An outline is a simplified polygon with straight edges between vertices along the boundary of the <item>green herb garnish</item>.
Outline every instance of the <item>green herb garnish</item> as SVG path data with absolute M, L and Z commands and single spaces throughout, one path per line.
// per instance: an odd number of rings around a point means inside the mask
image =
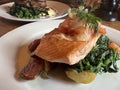
M 75 14 L 77 17 L 78 18 L 81 20 L 85 20 L 86 23 L 85 24 L 86 28 L 88 25 L 89 28 L 94 29 L 94 33 L 97 33 L 98 31 L 98 22 L 101 22 L 101 19 L 97 17 L 92 13 L 95 9 L 93 8 L 89 9 L 84 6 L 82 6 L 78 8 L 71 8 L 71 13 Z

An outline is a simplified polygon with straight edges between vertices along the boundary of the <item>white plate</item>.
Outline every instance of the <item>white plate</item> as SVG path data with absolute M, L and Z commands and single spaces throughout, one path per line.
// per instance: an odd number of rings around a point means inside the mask
M 69 6 L 63 3 L 55 1 L 47 1 L 47 6 L 53 9 L 56 13 L 55 17 L 44 18 L 30 19 L 24 19 L 18 18 L 9 14 L 8 12 L 10 8 L 13 4 L 13 2 L 4 4 L 2 5 L 0 5 L 0 17 L 2 17 L 6 19 L 20 21 L 38 21 L 45 20 L 56 19 L 64 17 L 68 15 L 68 13 L 67 13 L 69 8 L 71 8 Z
M 107 74 L 97 75 L 97 77 L 92 83 L 88 84 L 78 84 L 66 81 L 59 79 L 53 78 L 45 80 L 38 78 L 34 80 L 25 82 L 20 82 L 15 80 L 14 75 L 16 70 L 15 67 L 16 54 L 19 47 L 23 44 L 32 40 L 36 38 L 40 38 L 41 36 L 42 35 L 52 30 L 57 27 L 62 20 L 49 20 L 51 21 L 41 22 L 36 22 L 25 25 L 14 30 L 8 33 L 0 38 L 0 90 L 62 90 L 60 89 L 65 90 L 120 90 L 120 71 L 117 73 L 111 74 L 105 73 Z M 119 44 L 120 46 L 120 32 L 116 30 L 109 27 L 104 26 L 107 30 L 107 35 L 109 36 L 111 40 Z M 120 66 L 120 64 L 118 61 L 118 65 Z

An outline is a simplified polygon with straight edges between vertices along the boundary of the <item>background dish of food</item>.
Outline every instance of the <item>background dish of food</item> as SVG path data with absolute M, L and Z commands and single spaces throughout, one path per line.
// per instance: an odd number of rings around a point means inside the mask
M 18 18 L 14 16 L 12 16 L 8 13 L 10 8 L 13 4 L 13 1 L 12 3 L 8 3 L 1 5 L 0 6 L 0 17 L 2 17 L 6 19 L 14 20 L 19 21 L 38 21 L 45 20 L 56 19 L 61 18 L 67 16 L 67 12 L 70 7 L 67 5 L 63 3 L 55 1 L 47 1 L 47 6 L 53 9 L 56 13 L 55 17 L 48 17 L 44 18 L 30 19 L 24 19 Z

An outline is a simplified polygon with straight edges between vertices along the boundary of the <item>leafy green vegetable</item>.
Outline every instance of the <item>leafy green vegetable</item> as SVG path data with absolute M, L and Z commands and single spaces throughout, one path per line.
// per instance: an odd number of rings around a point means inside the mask
M 95 15 L 91 13 L 95 10 L 91 8 L 90 11 L 87 7 L 83 6 L 82 6 L 78 8 L 73 8 L 71 9 L 71 13 L 77 14 L 75 15 L 81 20 L 85 20 L 86 22 L 85 26 L 87 26 L 91 28 L 92 29 L 94 29 L 94 32 L 97 33 L 98 31 L 98 22 L 101 22 L 101 19 L 95 16 L 93 16 Z
M 44 70 L 40 73 L 40 77 L 44 79 L 48 79 L 49 78 L 48 75 L 49 70 L 50 72 L 51 65 L 48 61 L 44 61 Z
M 40 77 L 44 79 L 49 79 L 48 76 L 47 72 L 45 71 L 43 71 L 40 73 Z
M 28 7 L 23 5 L 17 4 L 15 3 L 10 9 L 9 13 L 14 16 L 18 17 L 19 18 L 32 19 L 38 18 L 42 16 L 42 15 L 46 16 L 50 14 L 48 14 L 48 9 L 46 8 L 30 7 Z
M 108 43 L 109 45 L 110 41 L 108 37 L 104 35 L 102 35 L 97 42 L 96 46 L 92 49 L 90 53 L 82 60 L 78 63 L 74 65 L 71 66 L 71 68 L 75 69 L 79 72 L 81 72 L 85 70 L 88 70 L 95 73 L 110 72 L 116 72 L 118 71 L 118 67 L 117 66 L 116 61 L 120 59 L 120 55 L 118 54 L 117 53 L 115 50 L 108 48 Z

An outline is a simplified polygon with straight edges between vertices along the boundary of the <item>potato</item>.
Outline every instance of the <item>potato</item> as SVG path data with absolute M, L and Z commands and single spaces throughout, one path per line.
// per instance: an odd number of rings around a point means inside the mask
M 95 79 L 96 75 L 96 74 L 89 71 L 85 71 L 78 73 L 80 72 L 78 72 L 74 69 L 68 69 L 64 72 L 66 72 L 67 77 L 78 83 L 80 83 L 87 84 L 91 82 Z

